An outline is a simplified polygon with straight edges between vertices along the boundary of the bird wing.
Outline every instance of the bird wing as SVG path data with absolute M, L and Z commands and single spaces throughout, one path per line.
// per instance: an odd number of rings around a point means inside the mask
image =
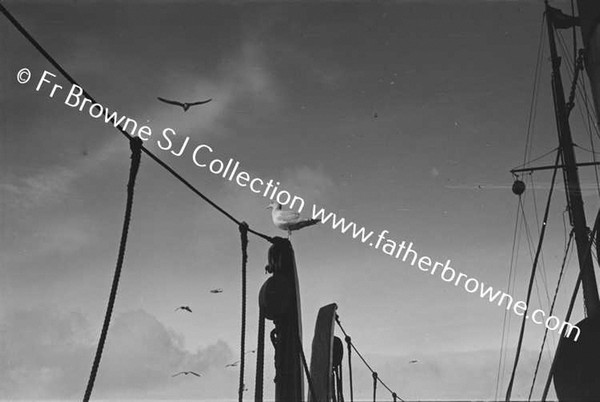
M 169 100 L 159 97 L 157 97 L 157 99 L 163 102 L 170 104 L 181 106 L 183 107 L 184 106 L 183 103 L 176 101 Z
M 198 377 L 201 377 L 202 375 L 203 374 L 199 374 L 194 372 L 190 372 L 190 374 L 192 374 Z
M 184 374 L 183 372 L 178 372 L 180 373 L 177 373 L 171 376 L 174 377 L 175 377 L 179 375 Z
M 298 230 L 305 227 L 309 226 L 314 225 L 320 222 L 320 219 L 306 219 L 308 220 L 304 220 L 292 223 L 288 226 L 288 230 Z
M 207 103 L 213 100 L 212 99 L 212 98 L 207 100 L 194 102 L 192 103 L 188 103 L 189 106 L 200 105 Z
M 300 213 L 293 211 L 277 211 L 275 218 L 276 218 L 278 222 L 289 223 L 293 223 L 297 221 L 300 217 Z

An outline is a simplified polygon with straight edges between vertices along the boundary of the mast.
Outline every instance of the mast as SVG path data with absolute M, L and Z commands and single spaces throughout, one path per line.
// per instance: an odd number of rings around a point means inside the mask
M 557 52 L 553 21 L 554 11 L 546 2 L 546 15 L 552 64 L 552 76 L 551 80 L 556 120 L 560 149 L 564 164 L 564 177 L 568 204 L 572 223 L 574 230 L 578 258 L 581 274 L 585 308 L 588 316 L 596 315 L 600 310 L 600 302 L 591 254 L 587 223 L 581 194 L 580 183 L 570 127 L 568 119 L 568 112 L 560 70 L 561 59 Z

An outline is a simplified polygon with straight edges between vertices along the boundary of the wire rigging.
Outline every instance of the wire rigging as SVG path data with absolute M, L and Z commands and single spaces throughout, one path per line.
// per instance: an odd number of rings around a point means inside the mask
M 401 401 L 405 401 L 401 398 L 385 384 L 357 349 L 356 347 L 341 324 L 340 320 L 338 315 L 336 313 L 336 322 L 338 326 L 344 335 L 348 344 L 354 351 L 358 356 L 373 376 L 373 378 L 385 388 L 389 391 L 393 398 L 398 399 Z M 350 375 L 351 383 L 352 384 L 352 380 L 352 375 Z M 351 391 L 351 398 L 353 398 L 352 391 Z M 374 399 L 375 397 L 375 390 L 374 392 Z M 351 384 L 351 390 L 353 389 Z
M 508 310 L 505 309 L 504 314 L 503 321 L 503 325 L 500 349 L 500 354 L 498 364 L 496 383 L 495 396 L 494 400 L 498 400 L 498 396 L 500 384 L 500 375 L 502 366 L 504 345 L 506 334 L 506 327 Z M 511 279 L 513 272 L 514 264 L 516 263 L 515 254 L 515 250 L 517 241 L 517 233 L 519 222 L 519 210 L 517 210 L 516 218 L 513 233 L 513 239 L 509 269 L 508 282 L 507 287 L 510 292 Z M 521 197 L 523 196 L 519 194 L 519 204 L 522 202 Z
M 141 154 L 142 140 L 138 137 L 130 139 L 131 157 L 131 161 L 128 184 L 127 185 L 127 197 L 124 220 L 115 271 L 106 312 L 102 328 L 101 333 L 84 396 L 83 401 L 88 402 L 92 393 L 107 335 L 111 317 L 114 307 L 120 276 L 123 264 L 132 210 L 135 183 L 141 159 Z
M 547 224 L 551 200 L 560 157 L 560 152 L 557 152 L 552 178 L 542 225 L 542 227 L 531 274 L 525 304 L 529 306 L 532 291 L 532 287 L 534 282 L 537 264 L 541 251 Z M 523 340 L 526 318 L 527 309 L 526 308 L 522 321 L 514 364 L 506 395 L 506 401 L 510 400 L 519 358 Z
M 551 316 L 553 313 L 561 282 L 568 258 L 572 254 L 568 253 L 571 251 L 570 247 L 572 243 L 574 236 L 574 228 L 570 233 L 569 238 L 562 263 L 555 291 L 550 309 L 548 314 Z M 545 329 L 540 350 L 536 364 L 533 378 L 528 397 L 528 401 L 532 401 L 531 400 L 538 372 L 543 352 L 548 333 L 548 329 L 546 325 Z
M 0 10 L 6 17 L 17 29 L 44 57 L 55 68 L 72 84 L 82 87 L 83 95 L 88 98 L 94 103 L 99 103 L 79 84 L 29 33 L 12 15 L 0 2 Z M 169 165 L 149 150 L 142 145 L 141 150 L 152 159 L 193 192 L 213 207 L 239 226 L 242 222 L 237 219 L 232 215 L 209 198 L 202 193 Z M 252 233 L 257 236 L 272 243 L 273 239 L 266 235 L 248 227 L 248 232 Z M 115 128 L 128 139 L 133 138 L 118 124 Z

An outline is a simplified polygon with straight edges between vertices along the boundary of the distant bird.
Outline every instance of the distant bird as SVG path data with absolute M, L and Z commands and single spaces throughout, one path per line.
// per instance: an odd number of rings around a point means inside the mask
M 241 360 L 239 360 L 232 363 L 227 364 L 225 367 L 235 367 L 241 363 Z M 256 349 L 252 350 L 244 353 L 246 354 L 255 353 L 256 351 Z
M 374 118 L 378 118 L 378 113 L 376 112 L 374 112 L 373 116 Z
M 180 309 L 183 310 L 187 311 L 191 313 L 192 313 L 192 311 L 190 307 L 188 306 L 181 306 L 177 308 L 176 307 L 175 311 L 180 310 Z
M 160 97 L 157 97 L 157 99 L 165 103 L 180 106 L 184 109 L 184 113 L 186 111 L 192 106 L 205 104 L 213 100 L 212 99 L 212 98 L 207 100 L 195 102 L 189 102 L 191 103 L 184 102 L 184 103 L 176 101 L 170 100 L 165 99 Z
M 202 377 L 203 374 L 201 373 L 199 374 L 195 372 L 191 371 L 181 371 L 183 372 L 179 372 L 173 375 L 172 376 L 172 377 L 176 377 L 177 376 L 182 375 L 182 374 L 187 376 L 187 375 L 191 374 L 198 377 Z
M 273 202 L 267 206 L 267 209 L 272 209 L 272 218 L 274 225 L 280 229 L 288 232 L 288 238 L 291 234 L 291 232 L 309 226 L 314 225 L 320 222 L 320 219 L 301 219 L 299 213 L 292 211 L 283 211 L 280 203 Z
M 418 360 L 411 360 L 410 359 L 409 364 L 413 364 L 418 362 Z
M 218 289 L 214 289 L 210 290 L 210 293 L 219 294 L 217 293 L 222 293 L 223 291 L 223 289 L 221 288 L 216 288 Z

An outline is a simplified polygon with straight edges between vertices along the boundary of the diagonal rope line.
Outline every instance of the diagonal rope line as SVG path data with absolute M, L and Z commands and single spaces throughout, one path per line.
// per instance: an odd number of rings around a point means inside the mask
M 535 281 L 535 276 L 537 264 L 541 251 L 547 224 L 548 217 L 557 171 L 561 153 L 557 152 L 554 169 L 547 201 L 538 244 L 530 278 L 525 304 L 528 306 L 523 315 L 515 359 L 509 383 L 506 394 L 506 401 L 510 401 L 513 386 L 521 350 L 524 335 L 524 331 L 527 317 L 526 314 L 529 307 L 533 284 Z
M 43 55 L 50 64 L 54 67 L 72 84 L 79 86 L 83 90 L 83 95 L 89 99 L 94 103 L 99 103 L 81 86 L 75 80 L 25 29 L 0 2 L 0 10 L 6 17 L 25 38 Z M 152 159 L 193 192 L 236 224 L 240 226 L 241 222 L 228 212 L 214 202 L 202 193 L 188 181 L 185 179 L 169 165 L 149 150 L 142 145 L 141 150 Z M 260 237 L 272 243 L 272 238 L 248 227 L 248 232 Z M 122 135 L 131 140 L 131 136 L 119 125 L 115 127 Z
M 376 373 L 371 367 L 366 360 L 358 350 L 342 326 L 338 315 L 336 315 L 336 322 L 342 332 L 345 336 L 348 343 L 359 357 L 365 365 L 368 368 L 372 375 Z M 388 390 L 393 397 L 398 399 L 401 401 L 405 401 L 401 398 L 384 383 L 378 375 L 377 380 L 382 386 Z
M 552 316 L 554 309 L 556 300 L 558 295 L 559 289 L 569 254 L 570 248 L 574 235 L 574 230 L 572 230 L 569 236 L 569 240 L 566 248 L 559 275 L 555 292 L 550 309 L 548 314 Z M 543 352 L 549 330 L 546 326 L 536 365 L 532 382 L 531 387 L 529 392 L 528 401 L 530 401 L 532 396 L 538 372 Z

